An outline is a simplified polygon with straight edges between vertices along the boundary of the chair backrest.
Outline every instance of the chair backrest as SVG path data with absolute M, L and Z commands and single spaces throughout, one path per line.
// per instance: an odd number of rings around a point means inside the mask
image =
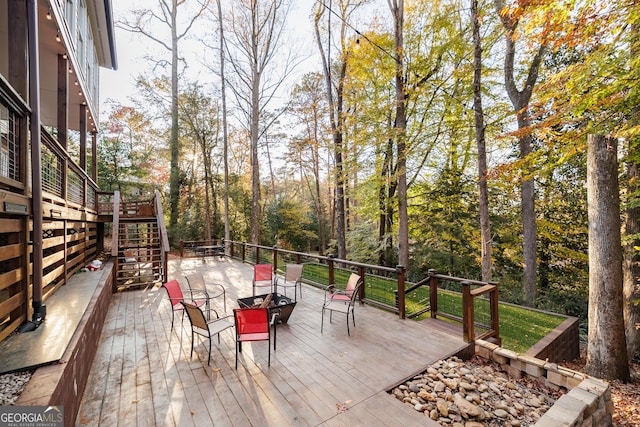
M 254 267 L 254 281 L 272 281 L 272 268 L 271 264 L 255 264 Z
M 353 272 L 350 276 L 346 286 L 345 291 L 348 295 L 352 295 L 358 286 L 358 285 L 361 281 L 361 277 L 358 275 L 354 273 Z
M 166 289 L 171 305 L 174 306 L 182 302 L 184 298 L 179 282 L 175 279 L 161 285 Z
M 202 290 L 206 290 L 206 287 L 203 275 L 199 272 L 197 272 L 189 275 L 185 276 L 189 286 L 192 289 Z
M 186 302 L 182 302 L 182 304 L 185 308 L 192 325 L 193 326 L 204 330 L 208 329 L 207 323 L 204 314 L 200 308 L 193 304 Z
M 234 310 L 235 326 L 237 335 L 260 333 L 269 332 L 269 323 L 268 308 L 236 308 Z
M 285 280 L 288 281 L 293 281 L 293 282 L 297 281 L 302 277 L 303 265 L 304 264 L 287 264 L 285 274 Z

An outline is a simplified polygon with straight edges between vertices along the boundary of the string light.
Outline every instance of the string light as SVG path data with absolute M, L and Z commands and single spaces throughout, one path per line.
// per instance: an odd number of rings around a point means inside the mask
M 394 60 L 395 63 L 399 62 L 398 58 L 389 52 L 381 46 L 366 36 L 344 19 L 330 7 L 323 0 L 319 0 L 320 4 L 322 4 L 328 11 L 334 15 L 339 19 L 357 34 L 356 42 L 359 46 L 360 37 L 361 37 L 381 51 Z
M 61 42 L 61 40 L 59 32 L 56 33 L 56 38 L 55 38 L 57 42 Z

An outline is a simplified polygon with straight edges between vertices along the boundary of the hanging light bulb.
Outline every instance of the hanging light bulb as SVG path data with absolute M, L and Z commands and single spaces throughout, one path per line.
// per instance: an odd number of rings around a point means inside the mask
M 46 17 L 47 20 L 52 20 L 51 10 L 49 7 Z
M 61 39 L 58 31 L 56 35 L 56 40 L 57 42 L 61 42 Z

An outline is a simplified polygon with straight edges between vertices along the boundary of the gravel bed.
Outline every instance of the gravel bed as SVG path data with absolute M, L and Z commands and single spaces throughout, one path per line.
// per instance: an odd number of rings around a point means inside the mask
M 20 372 L 0 375 L 0 406 L 4 406 L 13 405 L 24 389 L 32 376 L 33 371 L 26 371 L 24 372 Z
M 544 386 L 540 381 L 530 378 L 512 379 L 496 364 L 475 357 L 467 362 L 455 357 L 435 363 L 425 372 L 391 390 L 392 395 L 409 406 L 442 425 L 453 427 L 483 427 L 504 426 L 521 427 L 533 425 L 554 403 L 562 393 Z

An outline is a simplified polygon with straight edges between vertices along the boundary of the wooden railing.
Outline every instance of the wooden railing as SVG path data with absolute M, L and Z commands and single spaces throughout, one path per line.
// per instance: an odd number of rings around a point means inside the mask
M 0 105 L 6 112 L 2 119 L 7 130 L 3 129 L 3 165 L 0 169 L 0 255 L 0 341 L 13 332 L 19 324 L 30 318 L 33 313 L 33 299 L 42 304 L 74 274 L 96 258 L 101 247 L 100 226 L 97 216 L 97 185 L 45 128 L 41 126 L 40 177 L 42 185 L 41 203 L 33 203 L 29 161 L 32 155 L 29 134 L 30 109 L 0 74 Z M 34 288 L 41 292 L 41 301 L 37 298 Z M 34 265 L 38 265 L 38 272 L 34 273 Z M 41 236 L 41 244 L 36 244 Z
M 428 277 L 417 283 L 406 283 L 405 269 L 402 265 L 394 268 L 361 263 L 324 256 L 286 250 L 275 247 L 255 245 L 243 242 L 219 240 L 225 247 L 226 254 L 243 262 L 255 263 L 271 263 L 275 271 L 284 270 L 284 263 L 321 264 L 327 273 L 318 277 L 309 277 L 306 267 L 304 281 L 321 287 L 335 283 L 346 283 L 349 272 L 355 272 L 361 276 L 364 282 L 358 297 L 359 301 L 396 313 L 401 318 L 415 318 L 428 312 L 432 318 L 442 317 L 462 323 L 463 338 L 468 342 L 492 337 L 499 342 L 498 293 L 498 284 L 436 274 L 435 270 L 430 270 Z M 422 304 L 422 308 L 407 316 L 407 301 L 410 293 L 415 293 L 421 288 L 427 289 L 428 295 L 427 302 Z M 439 309 L 439 301 L 453 294 L 456 303 L 447 305 L 447 309 Z M 457 290 L 448 290 L 440 285 L 457 283 Z M 476 337 L 475 329 L 482 329 L 482 333 Z M 379 282 L 387 288 L 380 292 Z
M 98 186 L 80 166 L 76 164 L 67 151 L 51 136 L 44 126 L 41 130 L 42 136 L 42 177 L 43 199 L 47 200 L 54 204 L 73 209 L 85 208 L 92 212 L 97 212 L 98 208 L 97 202 Z
M 463 337 L 465 341 L 472 342 L 478 339 L 494 338 L 498 343 L 500 339 L 499 333 L 498 294 L 498 284 L 494 282 L 484 282 L 437 274 L 435 270 L 429 270 L 429 277 L 409 288 L 407 292 L 425 285 L 429 287 L 430 303 L 429 310 L 431 318 L 443 317 L 452 320 L 461 322 L 463 327 Z M 454 314 L 450 311 L 440 310 L 438 302 L 441 289 L 440 284 L 444 282 L 458 284 L 461 288 L 462 300 L 461 304 L 462 310 L 461 316 Z M 483 330 L 482 334 L 476 336 L 475 332 L 476 328 Z
M 163 266 L 162 273 L 162 282 L 164 283 L 168 281 L 168 256 L 170 249 L 168 235 L 164 219 L 164 215 L 162 206 L 162 202 L 159 191 L 155 189 L 153 203 L 154 201 L 154 214 L 157 219 L 158 228 L 160 235 L 161 257 L 161 261 Z

